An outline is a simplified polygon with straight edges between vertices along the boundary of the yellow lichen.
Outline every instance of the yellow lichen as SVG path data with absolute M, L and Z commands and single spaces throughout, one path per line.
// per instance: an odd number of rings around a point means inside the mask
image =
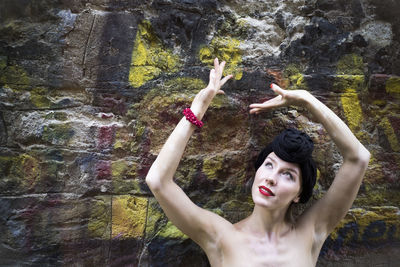
M 393 151 L 398 152 L 400 152 L 400 147 L 399 142 L 397 138 L 396 134 L 393 129 L 389 120 L 387 117 L 384 117 L 379 124 L 383 129 L 391 147 Z
M 364 73 L 364 66 L 363 59 L 359 55 L 353 54 L 349 54 L 342 57 L 338 62 L 336 72 L 336 76 L 334 84 L 334 89 L 342 91 L 353 90 L 360 91 L 364 89 L 365 78 Z
M 147 206 L 148 202 L 147 198 L 138 197 L 134 197 L 126 195 L 122 196 L 113 197 L 112 206 L 112 238 L 126 239 L 129 238 L 139 238 L 143 237 L 145 225 L 147 213 Z
M 392 238 L 397 239 L 399 238 L 399 231 L 396 233 L 391 233 L 393 228 L 399 229 L 400 221 L 399 209 L 395 207 L 389 207 L 385 206 L 381 207 L 371 207 L 369 211 L 361 208 L 355 208 L 350 210 L 344 219 L 342 219 L 330 236 L 335 241 L 339 236 L 339 231 L 349 224 L 353 223 L 355 229 L 345 236 L 341 236 L 344 244 L 354 241 L 385 241 Z M 377 237 L 370 227 L 377 223 L 380 223 L 385 226 L 384 232 Z M 389 236 L 390 233 L 393 236 Z
M 363 119 L 361 106 L 358 97 L 356 90 L 352 89 L 348 89 L 342 94 L 341 99 L 341 101 L 343 109 L 344 112 L 348 123 L 349 128 L 354 132 L 360 131 L 360 127 Z
M 281 86 L 286 88 L 287 89 L 306 89 L 307 87 L 306 80 L 305 82 L 304 76 L 301 72 L 299 67 L 295 64 L 291 64 L 287 66 L 283 72 L 283 80 Z
M 385 88 L 386 88 L 386 92 L 392 94 L 400 94 L 400 77 L 392 77 L 387 80 Z
M 218 171 L 222 170 L 224 158 L 221 156 L 214 156 L 216 157 L 209 158 L 205 158 L 203 162 L 203 166 L 202 170 L 205 175 L 206 175 L 208 179 L 214 179 L 218 178 Z
M 199 57 L 200 61 L 208 65 L 212 68 L 216 57 L 221 61 L 227 61 L 223 74 L 226 75 L 232 74 L 235 80 L 240 80 L 243 75 L 243 71 L 241 67 L 242 59 L 242 52 L 240 48 L 240 41 L 236 39 L 232 38 L 224 37 L 215 37 L 211 42 L 209 46 L 202 47 L 199 51 Z
M 364 65 L 362 57 L 358 55 L 354 54 L 347 54 L 342 57 L 338 62 L 337 67 L 337 74 L 340 75 L 364 75 Z
M 150 80 L 158 76 L 163 72 L 169 73 L 176 72 L 179 66 L 179 57 L 173 54 L 171 50 L 164 48 L 160 39 L 156 35 L 152 29 L 150 22 L 145 20 L 140 25 L 139 23 L 132 54 L 131 66 L 129 74 L 129 81 L 132 86 L 136 88 L 141 86 Z
M 189 237 L 183 233 L 173 224 L 169 221 L 167 223 L 161 230 L 158 234 L 158 236 L 165 238 L 176 239 L 188 239 Z

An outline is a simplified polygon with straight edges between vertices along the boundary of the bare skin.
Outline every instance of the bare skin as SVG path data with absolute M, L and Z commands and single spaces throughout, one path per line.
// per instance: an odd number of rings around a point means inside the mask
M 370 158 L 370 153 L 354 136 L 344 122 L 327 107 L 305 90 L 286 91 L 273 84 L 272 89 L 278 96 L 263 103 L 250 105 L 250 114 L 257 114 L 279 107 L 291 105 L 307 108 L 315 120 L 323 125 L 343 156 L 343 163 L 327 193 L 299 217 L 295 224 L 285 221 L 285 213 L 292 202 L 298 202 L 301 191 L 301 173 L 298 165 L 284 161 L 273 153 L 269 154 L 256 173 L 252 190 L 252 197 L 255 205 L 251 215 L 238 223 L 233 224 L 216 214 L 195 205 L 172 179 L 181 159 L 187 143 L 195 127 L 183 117 L 164 145 L 146 177 L 146 182 L 168 217 L 179 229 L 200 245 L 207 255 L 211 266 L 315 266 L 321 248 L 326 238 L 347 212 L 355 199 Z M 214 68 L 210 73 L 210 81 L 207 87 L 198 93 L 192 103 L 191 110 L 201 120 L 215 95 L 224 92 L 219 89 L 233 76 L 221 77 L 226 62 L 219 63 L 215 58 Z M 261 185 L 272 192 L 271 196 L 259 189 Z

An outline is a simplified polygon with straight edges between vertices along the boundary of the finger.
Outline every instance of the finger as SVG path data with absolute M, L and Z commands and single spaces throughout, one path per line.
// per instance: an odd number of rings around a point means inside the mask
M 277 85 L 272 83 L 271 85 L 271 89 L 276 93 L 283 96 L 285 95 L 285 90 L 284 90 Z
M 211 81 L 215 75 L 215 69 L 213 69 L 210 71 L 209 78 L 210 83 Z
M 218 90 L 217 95 L 222 95 L 220 94 L 225 95 L 225 92 L 222 90 Z
M 260 113 L 260 109 L 256 108 L 252 109 L 248 112 L 251 114 L 256 114 Z
M 225 77 L 221 80 L 220 84 L 221 88 L 227 81 L 233 77 L 233 75 L 229 75 Z
M 219 61 L 218 58 L 215 58 L 214 61 L 214 66 L 215 70 L 218 70 L 219 65 Z
M 220 73 L 222 78 L 223 71 L 226 64 L 226 62 L 224 61 L 220 64 L 219 68 L 219 72 L 220 70 L 219 75 Z
M 249 105 L 250 108 L 258 108 L 263 107 L 263 104 L 258 104 L 257 103 Z

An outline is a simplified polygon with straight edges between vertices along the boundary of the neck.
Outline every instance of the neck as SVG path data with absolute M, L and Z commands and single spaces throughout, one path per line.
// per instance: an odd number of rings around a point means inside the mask
M 284 235 L 291 230 L 292 226 L 286 219 L 286 215 L 287 209 L 271 210 L 266 209 L 255 204 L 252 214 L 244 220 L 243 230 L 255 235 L 268 238 L 270 240 L 275 240 Z

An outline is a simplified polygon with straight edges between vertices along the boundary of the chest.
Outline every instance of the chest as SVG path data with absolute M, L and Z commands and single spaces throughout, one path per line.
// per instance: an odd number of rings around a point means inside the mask
M 261 266 L 265 267 L 270 266 L 313 266 L 314 259 L 312 255 L 310 242 L 307 241 L 295 234 L 291 234 L 274 242 L 257 238 L 247 236 L 240 233 L 236 233 L 222 240 L 221 245 L 222 260 L 220 266 Z

